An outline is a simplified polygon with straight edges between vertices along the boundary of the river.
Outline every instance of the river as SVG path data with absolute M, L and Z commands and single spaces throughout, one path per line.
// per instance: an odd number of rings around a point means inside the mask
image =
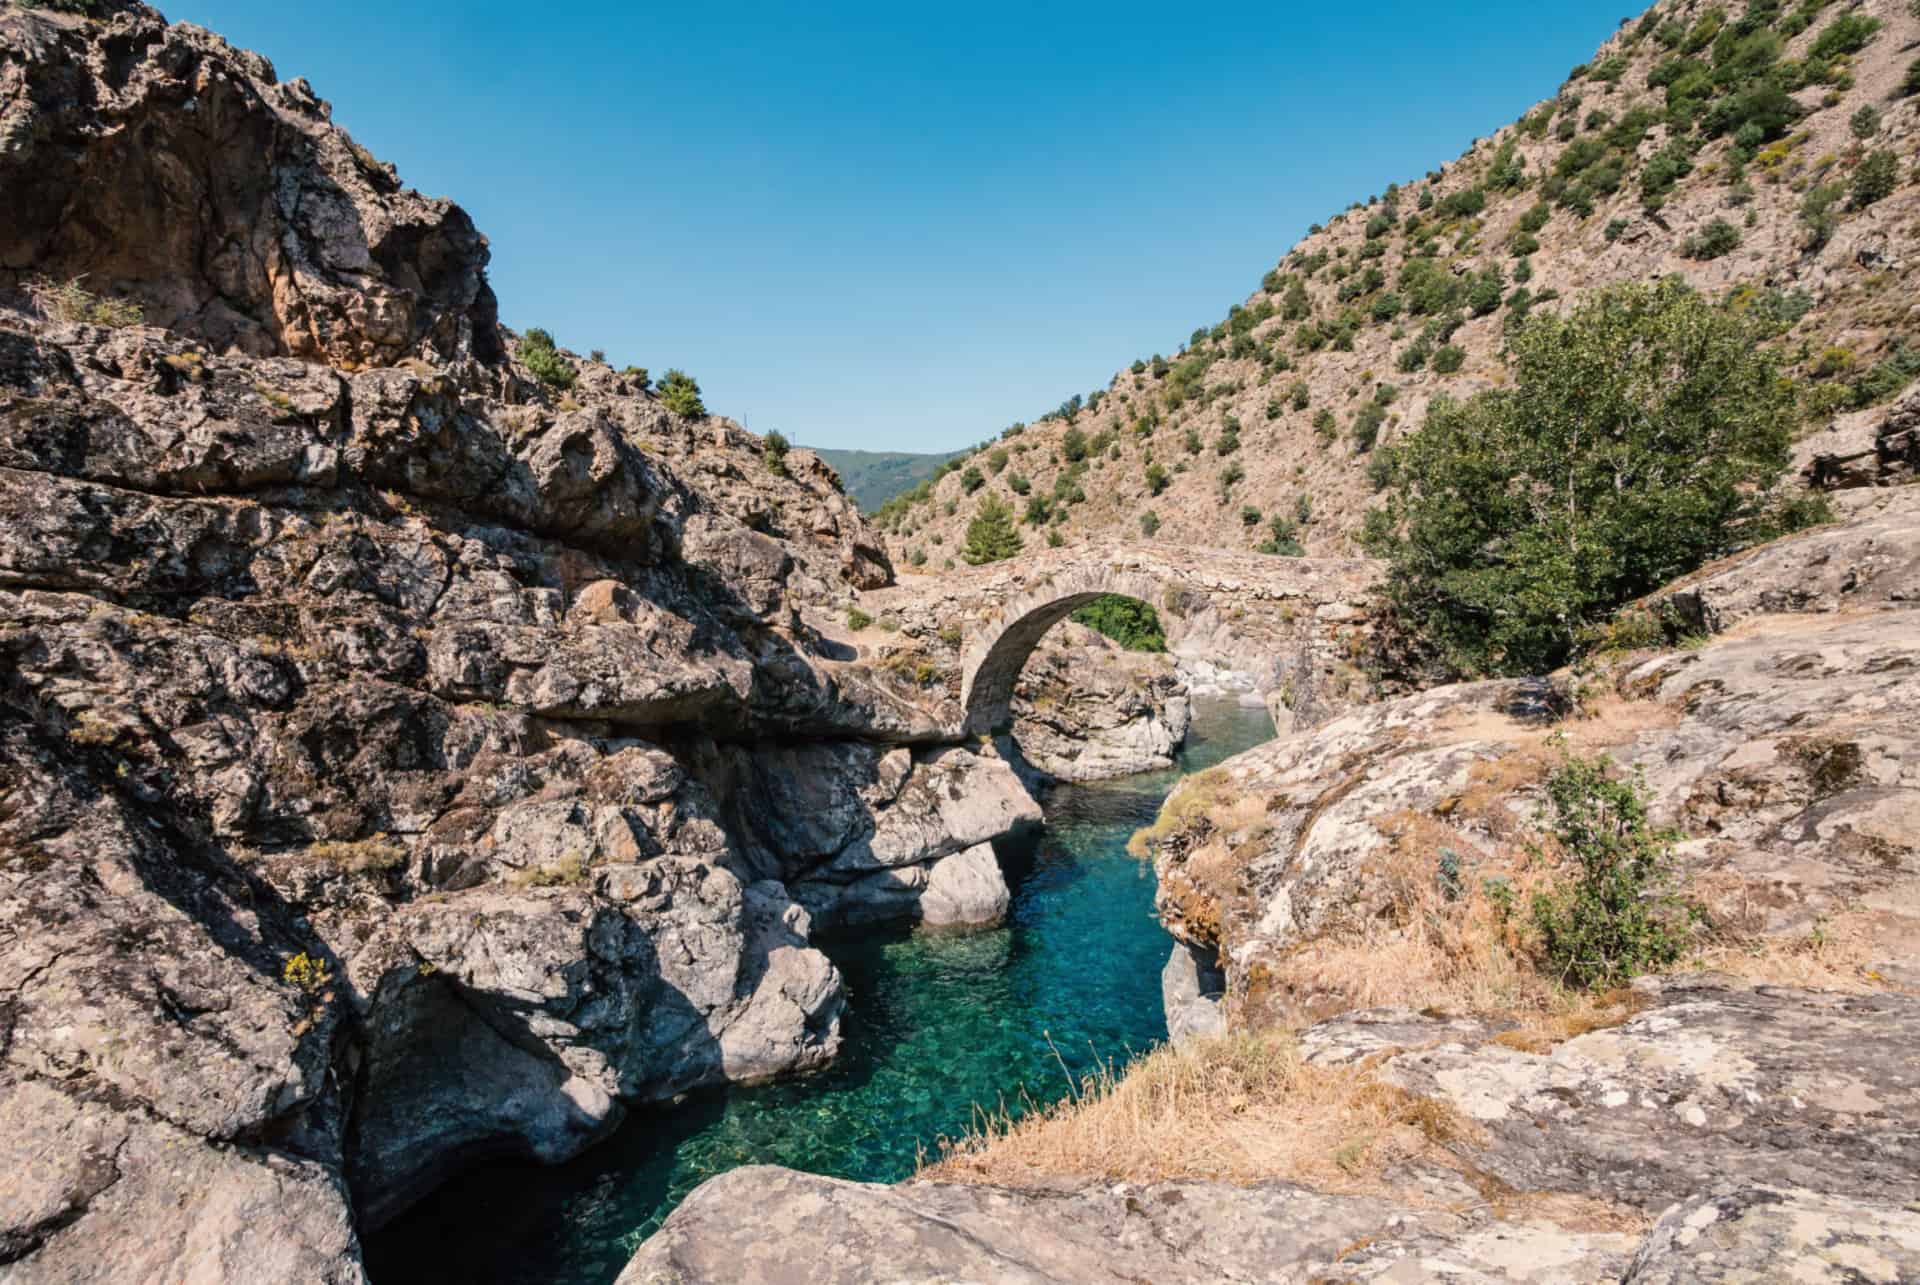
M 1176 769 L 1108 782 L 1057 786 L 1045 800 L 1046 826 L 1002 854 L 1013 896 L 1008 922 L 998 930 L 966 936 L 901 934 L 823 945 L 847 978 L 849 1000 L 842 1056 L 832 1068 L 813 1076 L 696 1094 L 673 1106 L 635 1110 L 614 1137 L 565 1166 L 488 1163 L 453 1181 L 368 1241 L 366 1261 L 375 1283 L 607 1285 L 671 1209 L 701 1180 L 742 1164 L 770 1163 L 868 1181 L 896 1181 L 912 1174 L 919 1152 L 966 1130 L 976 1104 L 1054 1102 L 1099 1061 L 1121 1062 L 1166 1036 L 1158 982 L 1172 942 L 1153 915 L 1153 870 L 1124 851 L 1131 832 L 1152 820 L 1177 779 L 1269 739 L 1273 728 L 1264 710 L 1223 702 L 1198 702 L 1188 745 Z

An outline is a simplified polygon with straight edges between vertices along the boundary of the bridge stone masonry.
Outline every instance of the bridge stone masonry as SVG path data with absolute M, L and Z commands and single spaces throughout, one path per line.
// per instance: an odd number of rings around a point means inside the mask
M 933 576 L 906 576 L 894 587 L 861 595 L 861 608 L 912 640 L 941 639 L 959 651 L 958 692 L 966 735 L 988 735 L 1008 730 L 1014 684 L 1033 649 L 1050 629 L 1072 612 L 1107 593 L 1132 597 L 1157 608 L 1173 655 L 1187 666 L 1202 662 L 1238 674 L 1265 698 L 1282 733 L 1322 721 L 1357 698 L 1363 680 L 1353 662 L 1364 646 L 1368 628 L 1363 604 L 1385 569 L 1369 559 L 1290 558 L 1213 548 L 1113 542 L 1040 550 L 1005 561 Z

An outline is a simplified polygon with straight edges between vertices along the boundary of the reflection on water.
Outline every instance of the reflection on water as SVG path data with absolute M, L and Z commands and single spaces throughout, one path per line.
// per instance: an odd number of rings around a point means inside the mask
M 1183 763 L 1176 769 L 1104 783 L 1059 786 L 1046 801 L 1047 827 L 1002 853 L 1014 899 L 1004 928 L 969 936 L 899 935 L 825 946 L 846 977 L 850 1000 L 842 1058 L 817 1076 L 695 1095 L 676 1107 L 636 1110 L 615 1137 L 563 1167 L 489 1164 L 448 1185 L 368 1243 L 368 1264 L 376 1282 L 546 1282 L 606 1285 L 678 1201 L 704 1178 L 743 1164 L 770 1163 L 856 1179 L 892 1182 L 912 1173 L 918 1149 L 966 1130 L 974 1105 L 1056 1100 L 1098 1060 L 1122 1060 L 1165 1036 L 1158 984 L 1170 941 L 1154 917 L 1152 868 L 1126 855 L 1124 845 L 1134 828 L 1151 821 L 1176 779 L 1269 738 L 1272 726 L 1261 708 L 1200 704 Z

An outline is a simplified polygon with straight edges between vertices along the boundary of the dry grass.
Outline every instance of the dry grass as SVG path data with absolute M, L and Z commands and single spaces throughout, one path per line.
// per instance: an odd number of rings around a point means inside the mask
M 27 289 L 37 308 L 47 317 L 62 322 L 101 325 L 116 328 L 141 324 L 145 318 L 140 306 L 130 301 L 106 298 L 96 295 L 83 287 L 84 275 L 62 282 L 42 279 L 29 283 Z
M 506 879 L 512 886 L 533 888 L 575 886 L 585 883 L 589 873 L 589 863 L 585 857 L 569 852 L 553 862 L 514 871 Z
M 1082 1080 L 1069 1100 L 1013 1118 L 1008 1111 L 978 1112 L 974 1128 L 961 1140 L 942 1140 L 938 1162 L 922 1165 L 921 1176 L 943 1180 L 1020 1186 L 1068 1174 L 1138 1182 L 1197 1177 L 1238 1183 L 1287 1178 L 1330 1191 L 1385 1190 L 1379 1173 L 1389 1164 L 1421 1155 L 1438 1155 L 1448 1142 L 1472 1136 L 1473 1126 L 1450 1107 L 1386 1083 L 1368 1066 L 1318 1067 L 1303 1062 L 1290 1033 L 1235 1034 L 1151 1051 L 1118 1073 L 1111 1066 Z
M 377 834 L 366 839 L 354 841 L 324 841 L 310 845 L 306 850 L 307 857 L 352 873 L 365 873 L 395 868 L 406 860 L 408 852 L 404 844 L 388 839 L 385 834 Z

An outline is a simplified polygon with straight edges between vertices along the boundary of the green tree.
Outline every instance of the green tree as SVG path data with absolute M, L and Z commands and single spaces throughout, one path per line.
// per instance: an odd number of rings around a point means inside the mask
M 969 565 L 980 565 L 1012 557 L 1023 549 L 1023 541 L 1015 529 L 1012 511 L 995 496 L 989 496 L 980 505 L 968 528 L 961 556 Z
M 527 330 L 522 338 L 518 353 L 521 363 L 537 378 L 549 387 L 564 389 L 572 387 L 577 378 L 574 368 L 559 352 L 551 333 L 537 326 Z
M 704 417 L 708 413 L 702 401 L 699 387 L 694 378 L 679 369 L 669 369 L 659 382 L 658 393 L 662 404 L 669 410 L 677 414 L 694 418 Z
M 1623 604 L 1716 556 L 1768 517 L 1772 487 L 1787 464 L 1792 397 L 1752 322 L 1719 309 L 1678 282 L 1612 286 L 1564 318 L 1541 315 L 1513 335 L 1514 385 L 1461 402 L 1436 398 L 1423 427 L 1404 441 L 1384 520 L 1371 525 L 1366 543 L 1394 565 L 1387 592 L 1392 613 L 1454 672 L 1539 673 L 1567 660 L 1584 632 Z
M 764 439 L 763 452 L 763 461 L 770 472 L 780 476 L 787 476 L 785 460 L 791 445 L 784 436 L 776 430 L 768 433 Z
M 1085 459 L 1088 453 L 1087 436 L 1077 427 L 1068 429 L 1061 439 L 1061 448 L 1064 458 L 1070 462 L 1077 462 Z
M 1888 148 L 1870 152 L 1861 162 L 1853 176 L 1849 199 L 1854 209 L 1862 209 L 1892 194 L 1899 182 L 1897 154 Z
M 1072 613 L 1073 621 L 1093 629 L 1118 643 L 1127 650 L 1160 653 L 1167 651 L 1166 639 L 1157 613 L 1153 607 L 1134 598 L 1108 593 Z

